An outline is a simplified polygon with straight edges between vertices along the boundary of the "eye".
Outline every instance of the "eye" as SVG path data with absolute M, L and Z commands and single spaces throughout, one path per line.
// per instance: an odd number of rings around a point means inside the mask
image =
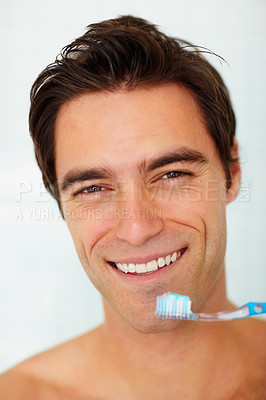
M 163 179 L 177 178 L 181 177 L 185 175 L 191 175 L 190 173 L 181 171 L 172 171 L 170 172 L 169 172 L 163 175 L 162 178 Z
M 85 188 L 83 188 L 74 193 L 74 196 L 76 196 L 80 194 L 85 194 L 89 193 L 87 194 L 98 192 L 105 190 L 107 189 L 103 187 L 98 185 L 92 185 L 90 186 L 89 186 Z

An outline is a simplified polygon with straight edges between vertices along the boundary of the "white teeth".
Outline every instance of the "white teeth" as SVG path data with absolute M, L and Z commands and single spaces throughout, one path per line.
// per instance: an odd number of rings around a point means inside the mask
M 148 272 L 152 271 L 156 271 L 158 268 L 157 261 L 155 260 L 153 260 L 147 263 L 147 270 Z
M 135 264 L 131 263 L 129 263 L 128 268 L 129 273 L 135 273 L 136 271 Z
M 175 262 L 177 258 L 177 254 L 175 251 L 171 257 L 171 262 Z
M 143 264 L 136 264 L 136 272 L 139 273 L 143 273 L 147 272 L 146 266 L 144 262 Z
M 119 270 L 123 271 L 123 268 L 121 263 L 118 263 L 116 264 Z
M 155 271 L 159 268 L 163 268 L 166 264 L 166 266 L 170 265 L 171 262 L 175 262 L 178 258 L 180 258 L 182 254 L 183 254 L 181 249 L 179 252 L 175 252 L 171 255 L 167 255 L 164 259 L 164 257 L 159 257 L 158 260 L 153 260 L 146 263 L 139 264 L 129 263 L 130 264 L 124 263 L 116 263 L 117 268 L 121 271 L 125 273 L 129 273 L 146 274 L 151 273 Z
M 158 260 L 158 264 L 159 268 L 161 268 L 165 266 L 165 259 L 162 257 L 161 256 Z
M 165 264 L 168 266 L 170 264 L 171 260 L 171 256 L 169 254 L 165 259 Z

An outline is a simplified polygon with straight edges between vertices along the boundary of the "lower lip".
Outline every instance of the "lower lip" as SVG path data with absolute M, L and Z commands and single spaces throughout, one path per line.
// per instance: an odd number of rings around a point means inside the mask
M 146 284 L 151 282 L 154 280 L 156 280 L 169 271 L 179 263 L 184 256 L 187 250 L 187 248 L 186 248 L 182 255 L 175 261 L 169 265 L 159 268 L 155 271 L 151 273 L 145 274 L 141 274 L 125 273 L 107 263 L 117 274 L 129 282 L 135 283 L 138 284 Z

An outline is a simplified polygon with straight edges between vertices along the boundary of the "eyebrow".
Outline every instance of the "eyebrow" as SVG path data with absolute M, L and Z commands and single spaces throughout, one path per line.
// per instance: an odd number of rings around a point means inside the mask
M 60 186 L 61 191 L 65 191 L 76 182 L 80 182 L 92 180 L 101 179 L 112 178 L 115 174 L 108 168 L 102 167 L 98 167 L 100 168 L 84 169 L 85 170 L 75 169 L 70 171 L 66 173 L 62 180 L 62 182 Z
M 146 160 L 140 163 L 139 168 L 138 168 L 140 172 L 150 172 L 156 169 L 170 164 L 179 162 L 188 163 L 194 163 L 202 165 L 207 164 L 208 162 L 207 158 L 200 152 L 194 150 L 187 147 L 182 147 L 176 150 L 173 150 L 148 162 Z M 71 187 L 74 184 L 78 182 L 88 181 L 90 180 L 114 178 L 116 174 L 112 169 L 105 167 L 98 167 L 100 168 L 82 169 L 75 169 L 67 172 L 64 176 L 60 185 L 61 191 L 65 191 Z
M 187 147 L 182 147 L 177 150 L 173 150 L 164 155 L 161 156 L 147 163 L 144 161 L 141 165 L 141 169 L 145 170 L 149 172 L 166 165 L 178 162 L 183 162 L 201 164 L 207 164 L 208 162 L 207 158 L 200 152 L 194 150 Z

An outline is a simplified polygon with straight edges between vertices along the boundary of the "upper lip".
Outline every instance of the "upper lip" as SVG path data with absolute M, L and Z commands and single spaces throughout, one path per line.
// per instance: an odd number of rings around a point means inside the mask
M 179 253 L 178 252 L 187 247 L 188 246 L 182 246 L 184 247 L 177 248 L 168 252 L 154 253 L 156 254 L 145 256 L 133 257 L 123 258 L 119 260 L 106 260 L 109 262 L 119 263 L 123 264 L 123 263 L 127 264 L 132 263 L 137 264 L 146 263 L 155 259 L 156 260 L 161 257 L 165 258 L 167 255 L 171 255 L 175 252 Z

